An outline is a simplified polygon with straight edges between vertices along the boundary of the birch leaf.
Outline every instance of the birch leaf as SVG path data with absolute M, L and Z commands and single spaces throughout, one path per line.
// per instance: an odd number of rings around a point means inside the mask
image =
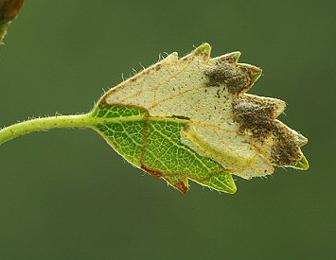
M 185 193 L 189 190 L 188 179 L 217 190 L 233 194 L 236 190 L 232 175 L 247 179 L 273 174 L 275 166 L 287 166 L 299 169 L 307 169 L 309 164 L 299 148 L 308 141 L 305 137 L 285 125 L 275 118 L 285 110 L 286 104 L 283 100 L 246 94 L 260 76 L 262 72 L 260 68 L 247 64 L 237 63 L 240 56 L 238 51 L 210 59 L 210 44 L 203 44 L 188 55 L 179 59 L 177 53 L 173 53 L 163 60 L 155 64 L 110 90 L 102 97 L 92 116 L 114 120 L 96 125 L 97 129 L 108 142 L 113 147 L 132 164 L 155 176 L 165 179 L 172 186 Z
M 0 131 L 0 144 L 23 134 L 35 131 L 66 127 L 88 127 L 96 131 L 121 155 L 130 163 L 148 173 L 164 180 L 179 191 L 186 193 L 189 189 L 189 180 L 222 192 L 235 193 L 237 189 L 233 180 L 233 175 L 246 179 L 274 174 L 275 167 L 290 167 L 305 170 L 310 166 L 299 148 L 308 142 L 306 138 L 276 119 L 286 109 L 286 103 L 278 99 L 246 94 L 263 72 L 258 67 L 238 62 L 241 53 L 235 52 L 210 59 L 210 44 L 203 44 L 182 59 L 174 53 L 113 88 L 103 95 L 91 113 L 73 116 L 58 116 L 31 120 L 11 126 Z

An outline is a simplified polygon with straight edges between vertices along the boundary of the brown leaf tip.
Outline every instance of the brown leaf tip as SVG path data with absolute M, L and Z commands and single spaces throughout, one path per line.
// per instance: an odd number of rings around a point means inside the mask
M 16 18 L 21 7 L 25 0 L 4 0 L 0 6 L 0 23 L 4 23 L 12 20 Z
M 238 94 L 242 92 L 245 92 L 254 84 L 252 72 L 246 68 L 237 66 L 230 60 L 225 60 L 221 63 L 214 67 L 209 67 L 205 72 L 205 74 L 208 78 L 208 85 L 213 86 L 220 86 L 218 85 L 223 84 L 228 87 L 228 91 L 233 94 Z

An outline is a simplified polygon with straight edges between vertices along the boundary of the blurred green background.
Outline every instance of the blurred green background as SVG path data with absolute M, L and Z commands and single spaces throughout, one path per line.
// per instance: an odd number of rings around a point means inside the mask
M 134 69 L 138 70 L 157 61 L 159 53 L 178 51 L 181 57 L 203 42 L 209 42 L 213 47 L 213 56 L 236 50 L 243 51 L 241 60 L 264 68 L 264 75 L 250 92 L 280 98 L 289 103 L 286 115 L 280 119 L 309 138 L 310 142 L 303 149 L 312 167 L 306 172 L 280 168 L 272 177 L 247 181 L 237 178 L 238 193 L 234 195 L 220 194 L 192 183 L 191 190 L 187 195 L 181 194 L 160 181 L 132 167 L 119 156 L 95 132 L 88 130 L 54 130 L 47 133 L 31 134 L 0 146 L 0 260 L 35 259 L 229 259 L 336 259 L 336 188 L 335 156 L 336 34 L 336 4 L 335 0 L 317 1 L 257 1 L 130 1 L 36 0 L 26 1 L 18 19 L 12 25 L 0 55 L 0 127 L 34 116 L 87 112 L 102 93 L 120 82 L 122 73 L 127 77 Z

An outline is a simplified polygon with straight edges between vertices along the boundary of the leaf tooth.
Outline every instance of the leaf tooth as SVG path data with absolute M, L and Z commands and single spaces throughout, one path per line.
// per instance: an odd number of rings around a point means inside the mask
M 173 182 L 173 187 L 180 191 L 180 192 L 185 194 L 186 193 L 189 191 L 189 185 L 188 178 L 187 178 L 180 180 L 174 183 Z
M 302 156 L 300 160 L 296 165 L 291 168 L 293 168 L 301 170 L 308 170 L 310 166 L 309 167 L 309 163 L 305 156 L 302 153 Z
M 189 178 L 193 181 L 200 184 L 216 190 L 222 192 L 224 192 L 230 194 L 235 194 L 237 191 L 237 187 L 234 181 L 233 176 L 232 174 L 226 171 L 224 171 L 219 174 L 216 174 L 212 176 L 210 175 L 209 177 L 200 179 L 194 178 Z
M 250 77 L 250 81 L 249 85 L 244 91 L 244 92 L 248 91 L 260 77 L 262 74 L 262 69 L 256 66 L 244 63 L 238 63 L 237 66 L 238 67 L 243 70 L 244 70 L 248 73 Z
M 287 106 L 287 103 L 284 101 L 279 99 L 273 98 L 267 98 L 267 103 L 268 101 L 271 107 L 272 105 L 273 109 L 273 118 L 277 118 L 279 116 L 283 113 Z
M 229 62 L 234 64 L 238 64 L 237 63 L 241 55 L 241 53 L 240 51 L 236 51 L 234 52 L 228 53 L 224 55 L 217 57 L 216 57 L 210 60 L 214 63 L 217 64 L 219 64 L 225 62 Z
M 225 190 L 221 190 L 230 194 L 235 194 L 237 191 L 237 187 L 231 174 L 226 174 L 225 176 L 226 180 L 227 181 L 225 181 L 228 186 Z
M 244 68 L 251 72 L 256 79 L 257 80 L 262 74 L 262 69 L 256 66 L 250 64 L 244 63 L 238 63 L 237 66 L 241 68 Z
M 307 144 L 308 143 L 308 139 L 304 136 L 302 134 L 298 133 L 298 141 L 299 147 L 301 147 Z
M 240 99 L 243 101 L 242 105 L 247 105 L 251 107 L 253 107 L 259 110 L 259 111 L 263 110 L 266 112 L 271 110 L 271 114 L 268 116 L 274 119 L 278 117 L 279 115 L 283 113 L 287 106 L 287 103 L 284 101 L 276 98 L 264 97 L 259 96 L 250 94 L 246 94 Z
M 275 98 L 264 98 L 266 102 L 267 102 L 269 107 L 273 108 L 273 118 L 277 118 L 279 116 L 283 113 L 287 106 L 287 103 L 285 101 Z
M 191 53 L 181 59 L 183 61 L 187 61 L 195 58 L 196 57 L 200 58 L 206 61 L 210 60 L 211 48 L 210 44 L 206 43 L 203 43 L 203 44 L 194 49 Z
M 187 193 L 189 190 L 189 182 L 188 178 L 172 178 L 166 175 L 163 176 L 163 177 L 167 182 L 169 184 L 173 187 L 179 191 L 183 193 Z
M 167 63 L 171 62 L 175 62 L 178 61 L 178 53 L 176 52 L 172 52 L 174 53 L 169 54 L 167 57 L 162 60 L 162 62 L 166 62 L 164 63 L 169 62 Z
M 211 45 L 208 43 L 203 43 L 203 44 L 199 46 L 194 50 L 191 52 L 195 55 L 208 55 L 206 56 L 210 57 L 211 51 Z
M 160 176 L 158 177 L 162 178 L 161 177 L 170 185 L 182 193 L 187 193 L 189 190 L 189 184 L 188 177 L 184 176 L 177 176 L 179 177 L 173 176 L 168 176 L 170 175 L 163 172 L 162 172 Z M 153 175 L 152 172 L 151 174 Z

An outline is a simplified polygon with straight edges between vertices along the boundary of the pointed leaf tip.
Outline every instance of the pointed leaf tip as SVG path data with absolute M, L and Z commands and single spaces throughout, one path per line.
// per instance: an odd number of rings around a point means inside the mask
M 262 69 L 257 67 L 254 68 L 258 68 L 254 71 L 253 70 L 254 75 L 253 73 L 254 81 L 255 83 L 262 75 Z
M 251 77 L 251 88 L 255 82 L 261 77 L 262 73 L 262 69 L 256 66 L 244 63 L 238 63 L 237 66 L 241 68 L 246 70 Z
M 203 51 L 210 52 L 211 50 L 211 45 L 208 43 L 203 43 L 203 44 L 199 46 L 194 50 L 195 52 L 199 51 Z
M 189 192 L 189 182 L 188 178 L 172 178 L 167 176 L 163 176 L 163 177 L 167 182 L 167 183 L 180 192 L 185 194 Z
M 229 181 L 230 187 L 229 185 L 228 193 L 231 194 L 235 194 L 237 191 L 237 187 L 232 177 L 232 176 L 231 174 L 231 179 Z
M 191 52 L 187 55 L 182 58 L 181 57 L 181 61 L 188 61 L 192 60 L 196 57 L 199 59 L 204 59 L 202 60 L 208 61 L 210 58 L 211 51 L 211 47 L 208 43 L 204 43 L 196 48 Z
M 238 63 L 237 66 L 241 68 L 244 68 L 250 72 L 254 77 L 254 78 L 258 78 L 260 77 L 262 73 L 262 69 L 256 66 L 250 64 L 244 63 Z
M 208 179 L 204 181 L 198 182 L 199 183 L 202 185 L 205 185 L 211 188 L 212 189 L 230 194 L 234 194 L 237 192 L 237 188 L 232 176 L 232 174 L 226 172 L 220 175 L 211 177 Z
M 302 155 L 302 157 L 300 161 L 299 160 L 298 164 L 293 167 L 293 168 L 301 170 L 308 170 L 310 166 L 309 167 L 309 163 L 308 161 L 304 155 Z
M 180 192 L 185 194 L 188 193 L 189 189 L 188 179 L 180 181 L 175 184 L 175 188 L 180 191 Z
M 272 112 L 274 113 L 273 116 L 275 118 L 279 117 L 285 110 L 287 106 L 287 103 L 284 101 L 279 99 L 273 98 L 268 98 L 270 99 L 266 99 L 271 101 L 270 104 L 273 104 L 274 111 Z
M 226 59 L 224 60 L 231 61 L 233 63 L 237 63 L 241 55 L 241 52 L 239 51 L 234 51 L 236 52 L 232 52 L 224 55 L 219 58 L 221 58 Z
M 241 55 L 241 53 L 240 51 L 236 51 L 217 57 L 213 58 L 212 61 L 213 62 L 219 64 L 223 63 L 224 62 L 229 62 L 233 64 L 237 64 L 238 61 Z
M 228 59 L 230 59 L 236 63 L 237 63 L 241 55 L 241 52 L 237 51 L 230 53 L 226 55 Z
M 201 45 L 194 50 L 192 52 L 193 55 L 200 56 L 204 56 L 209 58 L 211 53 L 211 48 L 210 44 L 206 43 L 205 43 Z
M 171 62 L 178 61 L 178 53 L 176 52 L 174 52 L 170 54 L 162 61 L 167 62 Z
M 298 137 L 299 147 L 306 145 L 308 143 L 308 139 L 304 136 L 302 134 L 298 134 Z

